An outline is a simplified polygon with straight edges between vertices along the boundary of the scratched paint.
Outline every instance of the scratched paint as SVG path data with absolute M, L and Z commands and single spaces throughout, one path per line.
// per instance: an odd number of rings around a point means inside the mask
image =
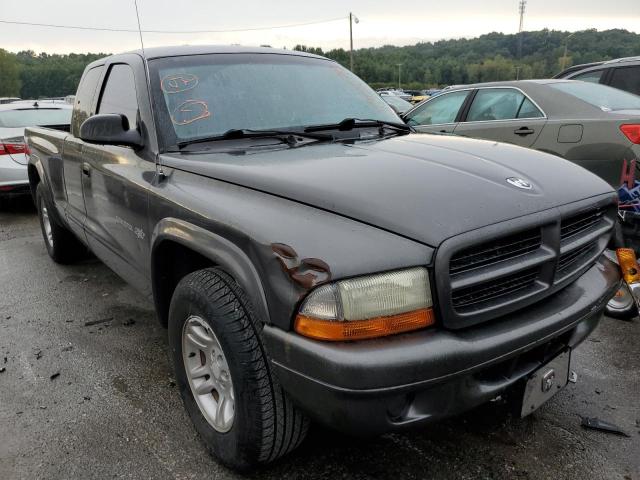
M 331 280 L 331 271 L 329 265 L 323 260 L 316 258 L 307 258 L 299 259 L 297 252 L 291 246 L 280 243 L 273 243 L 271 247 L 281 267 L 293 282 L 308 290 L 320 284 Z

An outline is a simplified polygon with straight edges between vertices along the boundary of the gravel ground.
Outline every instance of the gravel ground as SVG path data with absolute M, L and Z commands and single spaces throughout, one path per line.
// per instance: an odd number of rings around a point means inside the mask
M 55 265 L 46 254 L 35 213 L 27 201 L 0 204 L 0 371 L 0 441 L 0 479 L 153 478 L 165 479 L 242 478 L 216 463 L 200 442 L 182 406 L 168 359 L 166 331 L 158 325 L 151 304 L 95 259 L 71 266 Z M 578 384 L 568 386 L 535 414 L 522 420 L 509 417 L 504 406 L 494 402 L 460 417 L 409 434 L 387 435 L 369 440 L 353 439 L 314 426 L 303 446 L 289 456 L 248 476 L 261 479 L 354 478 L 360 479 L 411 478 L 512 479 L 640 479 L 640 320 L 625 322 L 606 318 L 592 337 L 574 352 L 573 367 L 579 375 Z M 580 428 L 580 416 L 596 416 L 620 426 L 631 435 L 627 438 Z

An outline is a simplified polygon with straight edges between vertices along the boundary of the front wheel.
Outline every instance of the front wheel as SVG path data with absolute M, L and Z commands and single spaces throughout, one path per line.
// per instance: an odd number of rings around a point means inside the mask
M 268 463 L 293 450 L 305 437 L 308 427 L 308 420 L 292 403 L 280 386 L 270 367 L 269 360 L 261 340 L 261 323 L 242 289 L 229 275 L 219 269 L 204 269 L 188 275 L 179 282 L 172 298 L 169 315 L 169 338 L 176 377 L 185 406 L 197 430 L 212 453 L 223 463 L 236 470 L 245 470 L 262 463 Z

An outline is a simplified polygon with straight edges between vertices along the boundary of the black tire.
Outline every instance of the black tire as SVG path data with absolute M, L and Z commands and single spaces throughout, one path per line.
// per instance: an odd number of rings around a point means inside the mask
M 39 183 L 36 189 L 36 205 L 45 246 L 50 257 L 56 262 L 62 264 L 67 264 L 77 260 L 81 253 L 85 251 L 85 247 L 81 243 L 75 236 L 75 235 L 64 227 L 57 215 L 55 208 L 49 198 L 48 192 L 43 184 Z M 51 235 L 49 239 L 45 226 L 46 220 L 42 217 L 46 207 L 47 218 L 51 229 Z
M 246 295 L 233 278 L 219 269 L 209 268 L 189 274 L 180 281 L 172 297 L 169 315 L 169 339 L 176 378 L 185 407 L 201 437 L 212 454 L 229 467 L 241 471 L 273 461 L 296 448 L 302 441 L 307 433 L 309 422 L 305 415 L 296 408 L 280 386 L 273 372 L 261 338 L 262 322 L 258 317 Z M 235 415 L 230 430 L 222 434 L 210 424 L 200 410 L 190 386 L 185 369 L 182 338 L 185 322 L 196 314 L 210 326 L 224 352 L 232 379 L 235 396 Z

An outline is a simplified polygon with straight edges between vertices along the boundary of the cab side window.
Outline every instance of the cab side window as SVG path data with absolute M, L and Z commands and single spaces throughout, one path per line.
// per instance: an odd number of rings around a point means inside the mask
M 490 89 L 482 89 L 478 91 L 472 103 L 467 116 L 466 122 L 481 121 L 508 120 L 520 118 L 538 118 L 543 116 L 542 112 L 523 94 L 517 90 L 509 88 L 492 88 Z
M 599 83 L 605 70 L 601 69 L 587 72 L 574 76 L 569 79 L 573 80 L 578 80 L 587 82 L 592 83 Z
M 459 91 L 439 95 L 433 99 L 428 101 L 418 108 L 408 117 L 407 122 L 410 125 L 432 125 L 454 123 L 458 113 L 470 91 Z
M 640 96 L 640 66 L 633 66 L 631 67 L 624 67 L 614 68 L 610 83 L 611 86 Z
M 83 122 L 93 114 L 91 110 L 98 83 L 104 67 L 100 66 L 88 71 L 83 77 L 79 86 L 74 102 L 71 124 L 71 132 L 75 137 L 79 136 L 80 127 Z
M 100 101 L 98 113 L 105 114 L 105 113 L 125 115 L 129 123 L 129 129 L 137 129 L 137 123 L 138 105 L 133 70 L 129 65 L 121 64 L 115 64 L 110 68 L 106 82 Z

